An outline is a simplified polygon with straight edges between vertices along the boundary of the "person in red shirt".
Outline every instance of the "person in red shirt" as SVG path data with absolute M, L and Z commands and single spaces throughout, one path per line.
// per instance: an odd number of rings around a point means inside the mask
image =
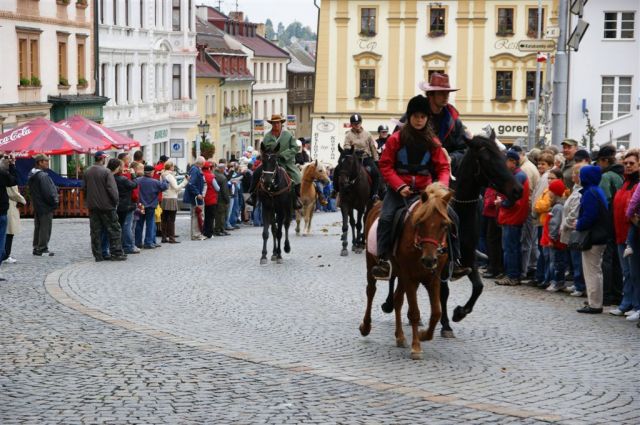
M 449 186 L 450 172 L 449 161 L 439 140 L 428 125 L 429 101 L 423 96 L 419 95 L 412 98 L 407 105 L 407 124 L 403 126 L 401 130 L 395 133 L 387 140 L 382 156 L 379 161 L 380 171 L 389 188 L 384 198 L 377 229 L 378 263 L 372 269 L 373 276 L 379 279 L 387 279 L 391 273 L 391 266 L 389 259 L 393 249 L 392 230 L 392 223 L 396 211 L 404 206 L 410 198 L 422 191 L 435 180 L 446 186 Z M 454 272 L 454 278 L 470 273 L 470 269 L 458 266 Z
M 216 209 L 218 201 L 218 193 L 221 189 L 216 180 L 212 170 L 213 164 L 208 161 L 204 163 L 202 170 L 206 186 L 204 198 L 204 221 L 202 235 L 208 239 L 214 236 L 214 218 L 216 213 Z

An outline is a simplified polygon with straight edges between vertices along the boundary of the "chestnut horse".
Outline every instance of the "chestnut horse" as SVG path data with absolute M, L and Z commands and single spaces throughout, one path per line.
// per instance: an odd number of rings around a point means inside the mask
M 302 178 L 300 190 L 300 200 L 302 204 L 302 209 L 296 211 L 296 234 L 300 235 L 300 223 L 302 218 L 304 218 L 304 236 L 309 235 L 311 231 L 311 222 L 316 206 L 318 196 L 316 187 L 314 183 L 316 179 L 327 185 L 330 182 L 324 165 L 320 164 L 316 161 L 305 164 L 302 168 Z
M 409 304 L 408 316 L 412 329 L 411 359 L 417 360 L 422 358 L 422 351 L 420 341 L 431 340 L 436 326 L 441 317 L 440 288 L 440 275 L 448 259 L 446 244 L 446 238 L 450 221 L 446 208 L 453 195 L 449 189 L 437 182 L 431 184 L 420 194 L 421 198 L 415 206 L 409 211 L 397 243 L 397 247 L 391 258 L 392 268 L 399 281 L 394 296 L 396 327 L 395 335 L 397 346 L 404 347 L 406 343 L 401 321 L 401 312 L 405 293 Z M 376 290 L 376 279 L 371 275 L 371 270 L 376 263 L 376 257 L 367 250 L 367 305 L 365 315 L 359 329 L 363 336 L 369 335 L 371 328 L 371 309 Z M 421 283 L 426 287 L 430 298 L 431 312 L 428 329 L 419 331 L 420 313 L 417 298 L 417 290 Z M 367 235 L 375 220 L 379 217 L 382 203 L 377 203 L 371 210 L 367 217 L 365 235 Z

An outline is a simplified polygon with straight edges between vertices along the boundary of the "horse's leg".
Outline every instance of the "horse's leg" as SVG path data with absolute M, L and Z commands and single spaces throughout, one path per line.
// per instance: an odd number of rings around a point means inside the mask
M 311 203 L 308 208 L 308 212 L 305 216 L 306 232 L 307 235 L 311 234 L 311 224 L 315 209 L 315 203 Z
M 465 318 L 469 313 L 471 313 L 476 302 L 480 295 L 482 294 L 484 286 L 480 274 L 475 266 L 472 271 L 468 277 L 472 284 L 472 293 L 468 301 L 464 306 L 457 306 L 454 310 L 452 318 L 453 322 L 458 322 Z
M 428 341 L 432 340 L 435 328 L 441 317 L 440 290 L 440 278 L 438 274 L 432 277 L 431 282 L 425 282 L 424 285 L 428 291 L 430 302 L 431 312 L 428 329 L 420 331 L 419 336 L 421 341 Z
M 267 243 L 269 236 L 269 232 L 271 217 L 269 212 L 265 210 L 263 204 L 263 212 L 262 216 L 263 222 L 263 233 L 262 231 L 263 244 L 262 255 L 260 260 L 260 264 L 267 264 Z
M 284 221 L 282 217 L 278 220 L 277 227 L 277 234 L 278 238 L 277 245 L 276 263 L 278 264 L 282 264 L 283 260 L 282 259 L 282 255 L 281 246 L 283 233 L 283 229 Z
M 360 332 L 362 336 L 366 336 L 370 333 L 371 329 L 371 316 L 372 304 L 376 291 L 376 279 L 371 276 L 370 269 L 373 265 L 373 261 L 372 264 L 367 264 L 367 288 L 366 286 L 367 304 L 365 314 L 362 322 L 359 327 Z
M 276 261 L 277 257 L 278 244 L 277 229 L 277 223 L 279 218 L 277 213 L 275 211 L 273 216 L 271 226 L 271 230 L 273 241 L 273 245 L 272 252 L 271 261 Z
M 406 339 L 402 327 L 401 313 L 404 300 L 404 288 L 399 280 L 399 282 L 396 289 L 394 295 L 394 305 L 396 326 L 395 333 L 396 342 L 396 346 L 401 347 L 406 347 Z
M 358 246 L 359 250 L 358 253 L 362 252 L 364 248 L 364 238 L 363 227 L 364 209 L 358 211 L 358 218 L 356 226 L 357 230 L 357 234 Z
M 295 231 L 297 236 L 300 234 L 300 230 L 301 214 L 300 212 L 296 211 L 295 215 L 296 225 Z
M 411 282 L 407 281 L 405 284 L 405 292 L 407 296 L 408 308 L 408 312 L 407 316 L 410 322 L 412 329 L 411 360 L 422 360 L 423 355 L 420 343 L 419 332 L 419 327 L 420 313 L 417 298 L 417 291 L 419 283 L 417 282 Z
M 385 301 L 381 306 L 382 310 L 386 313 L 390 313 L 393 311 L 394 307 L 394 303 L 393 299 L 394 293 L 394 289 L 396 277 L 395 275 L 392 275 L 390 279 L 389 278 L 388 289 L 388 293 L 387 297 Z
M 454 333 L 450 325 L 447 308 L 447 304 L 449 295 L 449 285 L 447 280 L 441 280 L 440 291 L 441 317 L 440 321 L 441 325 L 441 336 L 444 338 L 455 338 Z
M 346 207 L 343 205 L 341 206 L 342 220 L 342 235 L 341 239 L 342 241 L 342 245 L 341 256 L 348 256 L 348 251 L 347 247 L 348 245 L 348 232 L 349 228 L 348 219 L 348 212 Z
M 354 216 L 354 211 L 352 208 L 349 212 L 349 223 L 351 228 L 352 236 L 352 251 L 356 252 L 357 243 L 356 224 L 356 220 Z
M 291 251 L 290 242 L 288 237 L 288 233 L 291 220 L 291 218 L 289 217 L 285 217 L 284 222 L 284 234 L 285 238 L 284 251 L 286 253 L 290 253 Z

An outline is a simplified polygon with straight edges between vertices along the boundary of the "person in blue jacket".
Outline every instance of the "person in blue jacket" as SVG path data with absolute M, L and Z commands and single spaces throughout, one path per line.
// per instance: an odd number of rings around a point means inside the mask
M 587 290 L 588 304 L 577 310 L 579 313 L 596 314 L 602 313 L 603 299 L 603 286 L 602 259 L 608 238 L 613 237 L 613 232 L 610 225 L 607 200 L 603 191 L 599 186 L 602 176 L 601 169 L 597 166 L 588 165 L 580 169 L 581 198 L 578 218 L 576 224 L 576 231 L 590 231 L 592 245 L 590 249 L 582 252 L 582 261 L 584 278 Z

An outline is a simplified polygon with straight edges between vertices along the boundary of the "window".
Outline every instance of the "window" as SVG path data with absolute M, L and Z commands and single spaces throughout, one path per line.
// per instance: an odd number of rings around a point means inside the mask
M 113 25 L 117 25 L 118 23 L 118 7 L 117 9 L 118 2 L 114 0 L 112 5 L 113 7 L 113 21 L 112 19 Z
M 163 97 L 164 91 L 163 83 L 162 78 L 162 65 L 158 64 L 156 64 L 155 69 L 155 91 L 156 99 L 159 99 Z
M 284 113 L 284 108 L 283 99 L 280 99 L 280 112 L 283 113 Z
M 376 35 L 376 8 L 361 8 L 361 29 L 360 34 L 367 36 L 372 36 Z
M 141 64 L 140 67 L 140 98 L 139 98 L 141 103 L 144 103 L 145 99 L 145 93 L 146 77 L 146 73 L 147 65 L 145 64 Z
M 263 112 L 265 117 L 267 118 L 269 117 L 267 107 L 267 100 L 264 100 L 263 103 Z
M 360 88 L 359 97 L 365 99 L 370 99 L 375 97 L 375 70 L 371 69 L 361 69 L 360 72 Z
M 193 26 L 192 15 L 193 15 L 192 10 L 192 0 L 189 0 L 188 3 L 188 11 L 187 9 L 188 16 L 188 20 L 189 30 L 193 30 Z
M 124 0 L 124 4 L 125 22 L 125 26 L 129 26 L 130 24 L 130 7 L 129 0 Z
M 283 82 L 283 64 L 281 64 L 283 63 L 279 64 L 279 78 L 280 76 L 279 81 L 282 82 Z
M 133 92 L 133 64 L 127 64 L 126 69 L 126 99 L 129 104 L 133 103 L 133 98 L 132 100 Z
M 139 0 L 139 20 L 140 18 L 139 24 L 140 28 L 144 28 L 144 4 L 145 0 Z
M 81 84 L 81 80 L 85 80 L 86 85 L 86 78 L 85 67 L 86 61 L 85 42 L 85 38 L 79 38 L 76 34 L 77 46 L 77 72 L 78 84 Z
M 173 31 L 180 31 L 181 29 L 181 18 L 180 1 L 182 0 L 172 0 L 172 27 Z
M 266 81 L 269 82 L 270 82 L 270 78 L 271 64 L 269 63 L 267 63 L 266 70 Z
M 214 93 L 212 96 L 211 94 L 211 105 L 210 110 L 212 115 L 216 114 L 216 97 Z
M 528 13 L 527 36 L 535 38 L 538 33 L 538 8 L 529 8 Z M 541 32 L 544 36 L 544 24 L 545 12 L 542 8 L 541 23 Z
M 430 8 L 430 18 L 429 20 L 430 24 L 429 30 L 432 35 L 445 34 L 445 8 Z
M 101 95 L 106 97 L 107 93 L 106 87 L 107 79 L 107 75 L 108 65 L 104 63 L 101 66 L 101 72 L 100 79 L 101 79 L 100 83 Z
M 254 109 L 253 114 L 254 112 L 254 118 L 257 117 L 259 117 L 259 105 L 258 101 L 255 101 L 254 104 Z
M 535 91 L 536 71 L 526 71 L 526 99 L 535 99 Z M 542 91 L 544 76 L 542 70 L 540 76 L 540 94 Z
M 630 133 L 625 135 L 621 136 L 616 139 L 618 149 L 623 150 L 628 150 L 630 147 L 631 135 Z
M 114 99 L 115 105 L 120 104 L 121 99 L 120 94 L 120 74 L 122 66 L 118 63 L 115 67 L 114 80 L 114 89 L 115 87 Z
M 602 76 L 602 83 L 601 110 L 601 123 L 606 122 L 625 115 L 629 114 L 631 110 L 631 99 L 632 77 L 628 76 Z
M 66 40 L 64 41 L 58 40 L 58 67 L 59 85 L 68 85 L 68 81 L 67 76 L 68 75 L 67 68 L 67 45 Z
M 205 115 L 208 116 L 210 112 L 209 111 L 209 95 L 205 95 L 205 102 L 204 100 L 205 106 Z
M 20 85 L 26 85 L 39 86 L 40 84 L 38 80 L 39 74 L 39 40 L 40 30 L 35 30 L 33 31 L 18 31 L 17 34 L 18 38 L 19 70 Z
M 189 65 L 189 73 L 188 80 L 189 88 L 188 86 L 189 94 L 189 99 L 193 99 L 193 74 L 194 74 L 193 70 L 194 66 L 193 65 Z
M 229 108 L 228 99 L 228 95 L 227 91 L 224 91 L 223 96 L 223 102 L 224 108 Z
M 505 36 L 514 34 L 513 22 L 514 14 L 514 8 L 498 8 L 498 24 L 497 35 Z M 536 27 L 537 29 L 537 22 Z
M 254 65 L 253 75 L 256 80 L 258 79 L 257 68 L 257 63 L 252 64 Z
M 512 96 L 512 71 L 496 71 L 496 100 L 501 101 L 511 100 Z
M 260 63 L 260 82 L 263 82 L 264 80 L 264 64 L 262 63 Z
M 274 114 L 276 113 L 275 108 L 275 101 L 273 98 L 271 101 L 271 113 Z
M 173 64 L 172 71 L 172 97 L 175 101 L 181 99 L 181 65 L 177 64 Z
M 100 0 L 100 9 L 99 7 L 100 23 L 103 24 L 104 24 L 105 9 L 105 0 Z
M 635 12 L 604 12 L 604 39 L 634 39 L 634 26 Z

